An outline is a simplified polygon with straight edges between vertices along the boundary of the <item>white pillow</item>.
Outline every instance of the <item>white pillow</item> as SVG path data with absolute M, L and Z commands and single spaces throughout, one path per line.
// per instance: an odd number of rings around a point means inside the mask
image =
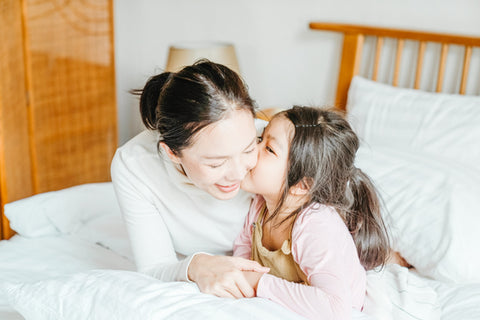
M 114 214 L 120 216 L 120 210 L 111 181 L 104 183 L 95 183 L 80 185 L 56 191 L 43 193 L 27 198 L 16 201 L 5 205 L 5 214 L 10 222 L 10 227 L 19 234 L 26 237 L 33 237 L 51 235 L 72 233 L 92 218 L 107 214 Z
M 480 233 L 478 229 L 480 222 L 480 170 L 464 166 L 453 161 L 442 161 L 386 147 L 370 147 L 362 146 L 357 153 L 356 165 L 368 174 L 376 185 L 387 209 L 383 214 L 391 231 L 394 249 L 398 252 L 422 274 L 438 280 L 461 283 L 480 282 L 480 256 L 474 249 L 480 242 Z
M 126 227 L 123 218 L 117 214 L 106 214 L 108 215 L 103 215 L 93 218 L 84 224 L 72 234 L 87 241 L 100 245 L 134 262 L 133 253 L 130 244 Z
M 304 319 L 298 315 L 269 300 L 258 298 L 240 300 L 216 297 L 212 295 L 202 294 L 194 283 L 178 282 L 163 282 L 136 272 L 113 270 L 94 270 L 31 283 L 4 283 L 2 287 L 11 305 L 27 319 L 43 320 L 110 319 L 222 319 Z
M 353 78 L 349 90 L 347 108 L 350 122 L 364 143 L 371 145 L 390 146 L 411 151 L 417 153 L 424 153 L 439 158 L 445 158 L 478 168 L 480 163 L 480 96 L 471 96 L 425 92 L 418 90 L 398 88 L 368 80 L 357 76 Z

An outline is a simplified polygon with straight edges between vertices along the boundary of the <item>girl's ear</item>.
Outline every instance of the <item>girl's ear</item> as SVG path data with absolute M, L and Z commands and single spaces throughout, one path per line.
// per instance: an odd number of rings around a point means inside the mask
M 181 163 L 180 158 L 176 155 L 175 154 L 170 148 L 170 147 L 163 142 L 160 142 L 159 144 L 160 146 L 165 152 L 172 162 L 179 164 Z
M 311 178 L 307 178 L 305 177 L 295 185 L 290 188 L 289 193 L 292 195 L 298 196 L 302 196 L 307 195 L 310 189 L 310 187 L 312 183 Z

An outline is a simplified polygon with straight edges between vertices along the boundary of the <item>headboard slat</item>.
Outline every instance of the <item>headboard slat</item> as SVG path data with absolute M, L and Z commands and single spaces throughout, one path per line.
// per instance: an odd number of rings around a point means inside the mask
M 398 84 L 399 75 L 400 71 L 401 58 L 404 44 L 404 40 L 403 39 L 399 39 L 397 43 L 396 55 L 394 71 L 393 83 L 393 86 L 397 86 Z
M 442 90 L 444 76 L 445 70 L 446 60 L 448 52 L 449 47 L 448 44 L 443 43 L 441 49 L 441 55 L 439 65 L 439 69 L 438 73 L 437 80 L 436 92 L 441 92 Z
M 374 66 L 373 71 L 372 78 L 375 82 L 377 80 L 379 67 L 381 54 L 382 49 L 383 45 L 383 37 L 377 37 L 376 47 L 374 61 Z
M 415 89 L 419 89 L 420 88 L 420 84 L 423 67 L 423 62 L 425 51 L 426 46 L 426 42 L 422 41 L 419 44 L 418 54 L 417 57 L 417 61 L 415 79 L 414 87 Z
M 465 94 L 469 68 L 470 64 L 470 60 L 472 51 L 472 47 L 470 46 L 466 46 L 468 47 L 465 47 L 464 61 L 463 62 L 462 75 L 459 93 L 461 94 Z

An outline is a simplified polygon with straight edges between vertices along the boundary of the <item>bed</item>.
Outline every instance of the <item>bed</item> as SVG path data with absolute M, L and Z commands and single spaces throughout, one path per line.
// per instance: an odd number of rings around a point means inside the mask
M 480 233 L 475 231 L 480 222 L 480 167 L 480 130 L 480 97 L 476 96 L 473 74 L 468 72 L 480 45 L 480 38 L 442 35 L 420 32 L 313 22 L 310 27 L 314 31 L 344 33 L 338 81 L 336 106 L 347 111 L 349 119 L 363 142 L 357 157 L 357 165 L 372 177 L 383 197 L 385 218 L 392 234 L 392 244 L 414 268 L 408 268 L 393 264 L 368 273 L 367 298 L 363 312 L 354 312 L 353 319 L 480 319 L 480 257 L 475 248 L 480 242 Z M 194 283 L 164 283 L 135 272 L 127 236 L 111 182 L 84 184 L 56 191 L 43 193 L 7 204 L 4 213 L 16 235 L 10 239 L 0 241 L 0 319 L 218 319 L 301 319 L 301 317 L 267 300 L 257 298 L 237 300 L 218 298 L 200 293 Z M 421 71 L 402 71 L 402 53 L 412 40 L 418 40 L 418 58 L 408 65 L 419 66 L 426 65 L 429 58 L 440 63 L 433 76 L 423 76 Z M 446 64 L 449 44 L 465 46 L 455 84 L 443 85 L 450 72 Z M 430 42 L 440 43 L 440 54 L 427 54 Z M 434 93 L 425 92 L 422 77 L 430 87 L 434 78 Z M 383 48 L 394 53 L 394 58 L 383 59 Z M 440 92 L 446 88 L 454 88 L 463 95 Z M 391 63 L 386 72 L 381 70 L 386 61 Z M 392 38 L 394 42 L 394 50 L 387 48 Z M 362 67 L 363 61 L 372 68 Z

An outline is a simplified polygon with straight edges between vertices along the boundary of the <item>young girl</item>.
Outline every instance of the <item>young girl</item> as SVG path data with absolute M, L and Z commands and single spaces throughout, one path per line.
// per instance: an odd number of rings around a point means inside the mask
M 362 171 L 354 166 L 355 155 L 360 141 L 345 119 L 335 112 L 309 107 L 295 107 L 275 115 L 265 130 L 258 145 L 259 151 L 257 166 L 242 181 L 242 189 L 258 194 L 253 201 L 242 232 L 235 241 L 234 255 L 255 260 L 271 270 L 268 274 L 246 272 L 248 280 L 256 290 L 256 296 L 270 299 L 311 319 L 351 319 L 351 308 L 362 309 L 366 291 L 366 271 L 385 263 L 389 249 L 386 229 L 380 214 L 378 197 L 370 180 Z

